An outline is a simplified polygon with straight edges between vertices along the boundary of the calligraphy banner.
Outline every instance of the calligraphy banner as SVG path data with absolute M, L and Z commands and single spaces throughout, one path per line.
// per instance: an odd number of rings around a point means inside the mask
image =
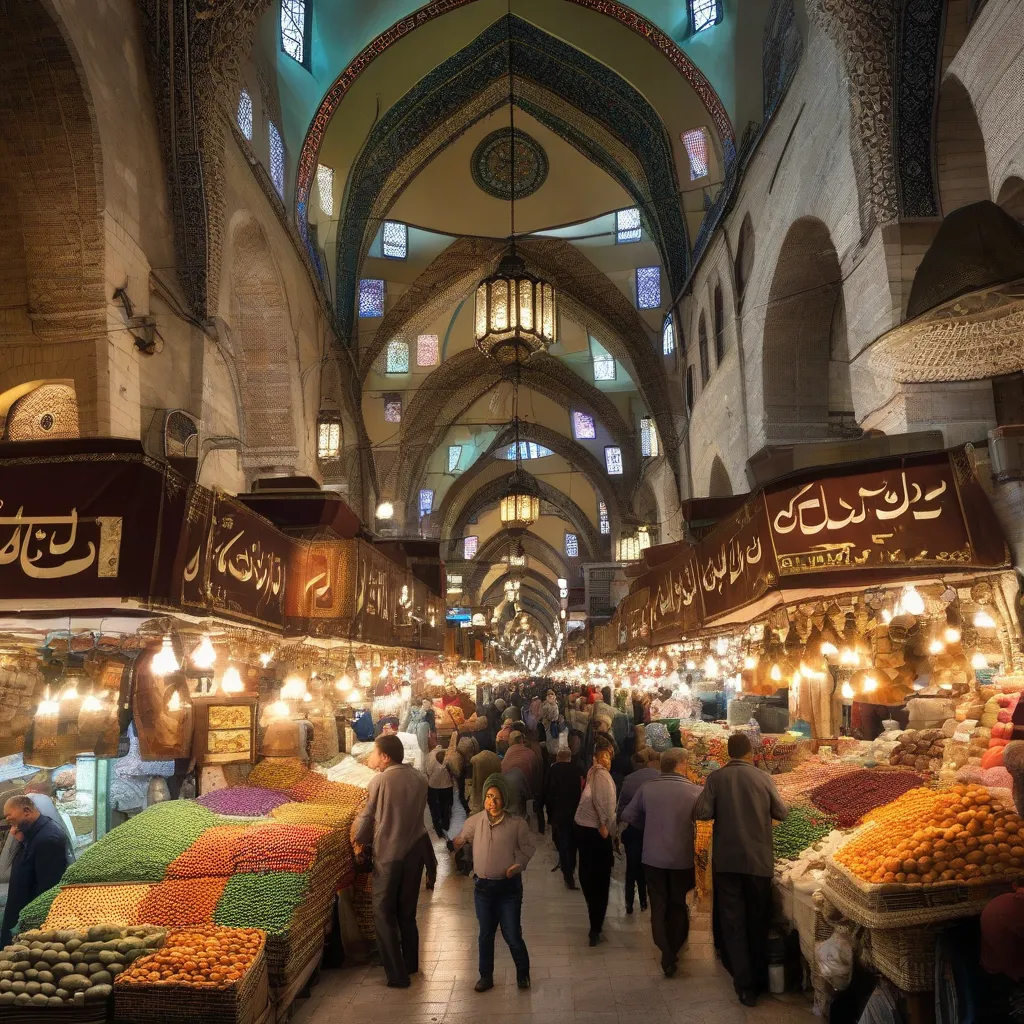
M 701 609 L 696 551 L 691 545 L 682 545 L 682 551 L 643 576 L 638 584 L 638 589 L 646 587 L 650 596 L 649 620 L 651 633 L 650 642 L 654 644 L 670 643 L 678 640 L 683 635 L 700 629 Z

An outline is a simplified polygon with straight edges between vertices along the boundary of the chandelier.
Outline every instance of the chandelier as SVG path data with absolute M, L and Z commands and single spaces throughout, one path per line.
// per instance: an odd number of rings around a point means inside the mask
M 531 477 L 518 468 L 510 476 L 508 489 L 500 501 L 500 519 L 504 528 L 514 532 L 526 530 L 536 522 L 539 517 L 539 510 L 540 501 L 535 484 Z
M 475 318 L 475 338 L 478 348 L 504 366 L 525 364 L 535 352 L 544 351 L 557 340 L 556 292 L 552 285 L 528 273 L 515 245 L 516 146 L 514 115 L 512 23 L 511 16 L 508 21 L 510 146 L 510 225 L 509 246 L 494 274 L 480 282 L 477 288 Z

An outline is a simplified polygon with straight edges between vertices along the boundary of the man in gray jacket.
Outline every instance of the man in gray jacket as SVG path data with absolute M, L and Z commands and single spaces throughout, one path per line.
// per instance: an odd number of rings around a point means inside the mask
M 772 820 L 784 820 L 789 813 L 769 775 L 754 766 L 751 742 L 746 734 L 736 733 L 728 741 L 729 762 L 709 775 L 695 813 L 698 819 L 714 821 L 712 856 L 713 876 L 713 934 L 724 965 L 731 973 L 739 1000 L 746 1006 L 756 1006 L 758 994 L 767 988 L 768 974 L 767 945 L 772 913 L 771 886 L 774 869 Z
M 404 988 L 410 986 L 410 975 L 418 972 L 418 935 L 416 909 L 424 861 L 422 838 L 425 834 L 424 817 L 427 794 L 427 779 L 411 765 L 403 763 L 404 747 L 396 735 L 385 735 L 377 738 L 369 763 L 379 774 L 369 783 L 367 804 L 352 825 L 351 836 L 354 847 L 361 848 L 372 844 L 373 863 L 372 894 L 374 925 L 378 947 L 389 987 Z

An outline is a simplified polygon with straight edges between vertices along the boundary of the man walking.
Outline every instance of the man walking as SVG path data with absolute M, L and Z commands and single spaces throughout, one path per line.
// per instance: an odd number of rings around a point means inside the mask
M 754 766 L 751 742 L 744 733 L 736 733 L 728 741 L 729 762 L 709 775 L 696 811 L 696 818 L 714 821 L 712 858 L 713 870 L 713 934 L 724 965 L 730 971 L 739 1000 L 746 1006 L 755 1006 L 759 992 L 767 989 L 768 975 L 767 945 L 772 913 L 771 886 L 774 869 L 772 820 L 785 820 L 789 810 L 782 801 L 770 776 Z
M 574 827 L 574 819 L 586 780 L 586 774 L 580 765 L 573 761 L 571 753 L 566 746 L 558 750 L 555 763 L 550 767 L 545 785 L 545 803 L 559 857 L 557 868 L 561 869 L 566 887 L 570 889 L 577 888 L 574 878 L 577 854 Z
M 427 801 L 434 830 L 438 838 L 451 842 L 447 834 L 450 827 L 454 800 L 454 780 L 441 748 L 438 748 L 426 755 L 425 770 L 428 784 Z
M 702 791 L 685 777 L 688 758 L 687 752 L 680 748 L 671 748 L 660 755 L 660 776 L 644 784 L 622 812 L 622 819 L 642 833 L 642 859 L 651 911 L 652 936 L 662 955 L 661 965 L 666 978 L 676 974 L 679 953 L 688 938 L 689 922 L 686 895 L 695 886 L 693 815 Z
M 483 992 L 493 988 L 494 952 L 495 934 L 499 925 L 516 967 L 518 989 L 530 989 L 529 956 L 522 934 L 521 914 L 523 894 L 522 873 L 535 851 L 533 836 L 525 820 L 506 811 L 508 797 L 507 782 L 502 774 L 494 774 L 486 780 L 484 787 L 484 811 L 470 816 L 454 843 L 456 851 L 468 842 L 472 844 L 474 879 L 474 902 L 479 925 L 478 956 L 480 978 L 474 991 Z
M 18 842 L 11 865 L 7 901 L 0 930 L 0 948 L 9 944 L 20 913 L 35 898 L 58 883 L 67 866 L 66 837 L 63 828 L 50 818 L 43 815 L 29 796 L 15 796 L 4 803 L 4 815 L 11 830 L 11 835 Z
M 424 857 L 421 840 L 425 833 L 424 818 L 428 786 L 425 777 L 411 765 L 403 763 L 404 747 L 396 735 L 378 736 L 368 764 L 380 773 L 369 783 L 367 804 L 353 823 L 351 837 L 354 846 L 360 848 L 373 844 L 372 898 L 374 925 L 378 947 L 389 987 L 404 988 L 410 986 L 410 975 L 418 971 L 418 936 L 416 910 Z
M 643 829 L 628 823 L 622 834 L 622 842 L 625 854 L 626 864 L 624 885 L 626 914 L 632 914 L 634 909 L 634 893 L 638 894 L 641 912 L 646 910 L 648 894 L 642 857 L 643 841 Z M 660 754 L 652 748 L 645 748 L 631 757 L 633 769 L 623 782 L 616 809 L 618 822 L 623 822 L 623 812 L 643 785 L 659 777 Z

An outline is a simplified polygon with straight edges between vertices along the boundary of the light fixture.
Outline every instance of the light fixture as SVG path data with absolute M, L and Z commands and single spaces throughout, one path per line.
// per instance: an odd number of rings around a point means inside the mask
M 851 685 L 848 681 L 844 681 L 841 687 L 841 695 L 843 699 L 850 700 L 855 697 L 855 693 Z
M 308 691 L 306 681 L 300 676 L 296 675 L 292 675 L 287 678 L 282 686 L 279 697 L 283 700 L 301 700 Z
M 165 676 L 180 671 L 180 665 L 173 649 L 172 642 L 170 636 L 164 636 L 161 647 L 153 657 L 151 663 L 151 672 L 156 676 Z
M 770 679 L 774 682 L 781 682 L 782 678 L 782 674 L 780 666 L 777 663 L 772 665 L 769 673 Z
M 216 660 L 216 651 L 209 636 L 205 634 L 200 643 L 192 653 L 190 660 L 195 668 L 203 670 L 207 670 L 212 668 Z
M 173 713 L 180 712 L 183 706 L 180 694 L 176 689 L 171 695 L 167 705 L 167 710 Z
M 703 672 L 706 677 L 715 677 L 718 673 L 718 664 L 714 657 L 709 654 L 703 665 Z
M 946 625 L 943 635 L 943 638 L 947 644 L 954 644 L 959 642 L 961 638 L 961 631 L 958 626 Z
M 267 708 L 267 715 L 271 718 L 279 719 L 289 717 L 290 713 L 290 709 L 288 704 L 284 699 L 280 699 L 270 704 Z
M 82 701 L 80 711 L 88 713 L 93 713 L 103 711 L 105 707 L 104 703 L 97 697 L 92 694 L 88 694 Z
M 394 510 L 393 503 L 385 500 L 379 503 L 376 510 L 376 518 L 384 521 L 391 520 L 394 515 Z
M 223 675 L 220 684 L 221 691 L 225 694 L 234 694 L 243 692 L 245 687 L 238 670 L 234 665 L 229 665 Z
M 479 349 L 503 365 L 520 365 L 527 362 L 534 353 L 544 351 L 557 340 L 556 292 L 551 284 L 528 273 L 524 262 L 516 250 L 515 216 L 516 168 L 516 137 L 514 114 L 512 22 L 510 17 L 508 40 L 508 78 L 510 137 L 510 226 L 509 247 L 493 275 L 481 281 L 477 288 L 475 319 L 475 340 Z M 518 459 L 518 436 L 516 453 Z
M 728 640 L 724 637 L 719 637 L 716 641 L 716 652 L 719 657 L 724 657 L 728 652 Z
M 501 523 L 505 529 L 512 531 L 525 531 L 536 522 L 540 515 L 539 495 L 531 477 L 519 468 L 517 458 L 517 469 L 510 475 L 508 489 L 501 499 L 499 509 Z M 518 438 L 518 419 L 516 419 L 516 433 Z
M 744 669 L 748 671 L 754 670 L 757 666 L 757 659 L 750 655 L 747 655 L 744 659 Z
M 937 638 L 931 640 L 928 646 L 928 653 L 932 655 L 937 655 L 942 653 L 945 648 L 945 644 Z
M 915 616 L 919 616 L 923 614 L 925 610 L 925 604 L 923 599 L 914 586 L 911 585 L 904 588 L 901 598 L 901 604 L 903 611 Z
M 869 675 L 863 682 L 863 692 L 867 694 L 877 691 L 878 687 L 878 680 L 873 675 Z
M 273 654 L 269 652 L 265 652 L 258 655 L 260 663 L 263 668 L 267 668 L 273 659 Z
M 982 608 L 973 616 L 973 623 L 976 628 L 981 629 L 996 629 L 996 622 L 987 610 Z
M 977 671 L 988 668 L 988 662 L 984 654 L 977 650 L 972 656 L 971 661 L 971 668 Z
M 60 702 L 52 699 L 49 687 L 47 687 L 45 691 L 43 700 L 38 704 L 35 717 L 51 717 L 60 715 Z

